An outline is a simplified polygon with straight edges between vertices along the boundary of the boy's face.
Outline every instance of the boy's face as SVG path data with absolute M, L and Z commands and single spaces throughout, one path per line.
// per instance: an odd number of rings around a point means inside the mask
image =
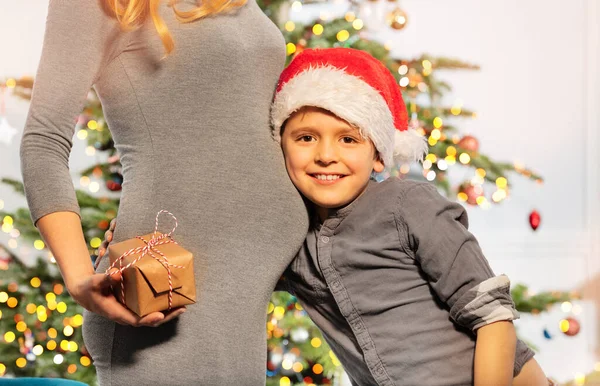
M 384 166 L 377 156 L 373 143 L 360 135 L 359 130 L 331 113 L 322 109 L 311 107 L 305 107 L 292 115 L 287 121 L 281 141 L 288 173 L 293 183 L 303 195 L 321 209 L 339 208 L 355 200 L 366 188 L 372 171 L 383 172 Z

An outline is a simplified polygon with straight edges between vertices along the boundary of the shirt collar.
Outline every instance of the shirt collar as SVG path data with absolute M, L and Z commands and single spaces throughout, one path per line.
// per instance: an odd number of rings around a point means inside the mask
M 373 180 L 369 180 L 365 189 L 358 197 L 351 202 L 344 206 L 336 209 L 330 210 L 328 218 L 324 221 L 323 225 L 329 228 L 333 229 L 339 225 L 343 219 L 347 217 L 353 210 L 357 206 L 359 202 L 365 198 L 370 190 L 372 190 L 374 186 L 379 183 Z M 318 216 L 312 211 L 313 223 L 317 230 L 321 225 L 319 222 Z

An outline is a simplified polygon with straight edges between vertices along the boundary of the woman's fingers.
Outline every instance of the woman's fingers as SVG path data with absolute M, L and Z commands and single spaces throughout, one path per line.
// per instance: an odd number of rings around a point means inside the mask
M 156 327 L 173 319 L 185 312 L 185 307 L 179 307 L 174 309 L 167 313 L 160 312 L 156 312 L 140 317 L 120 303 L 114 295 L 115 291 L 118 294 L 121 290 L 121 274 L 118 269 L 113 268 L 108 275 L 102 275 L 105 276 L 97 286 L 104 295 L 104 300 L 99 304 L 101 311 L 107 317 L 119 323 L 138 327 L 141 326 L 149 326 Z
M 186 308 L 187 307 L 184 306 L 173 309 L 166 313 L 164 319 L 153 325 L 156 327 L 160 325 L 168 322 L 176 318 L 186 312 Z

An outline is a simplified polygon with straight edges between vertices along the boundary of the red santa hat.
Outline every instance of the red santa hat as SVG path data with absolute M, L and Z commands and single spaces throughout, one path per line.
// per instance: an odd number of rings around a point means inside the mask
M 403 100 L 400 88 L 390 71 L 378 60 L 364 51 L 346 48 L 331 48 L 327 49 L 307 49 L 300 53 L 281 74 L 272 106 L 271 117 L 274 138 L 280 142 L 280 130 L 285 121 L 296 111 L 305 106 L 319 107 L 329 111 L 348 122 L 358 127 L 363 137 L 371 139 L 380 155 L 386 167 L 397 163 L 421 160 L 428 149 L 426 139 L 408 126 L 408 113 Z

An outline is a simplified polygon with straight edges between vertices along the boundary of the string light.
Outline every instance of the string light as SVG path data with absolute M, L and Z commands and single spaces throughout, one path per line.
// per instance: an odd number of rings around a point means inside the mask
M 87 130 L 83 129 L 81 130 L 79 130 L 77 134 L 78 139 L 83 140 L 87 138 L 88 134 Z
M 8 343 L 12 343 L 15 339 L 16 337 L 14 332 L 10 331 L 4 334 L 4 340 Z
M 292 21 L 287 21 L 284 27 L 286 31 L 291 32 L 295 30 L 295 23 Z
M 338 41 L 343 42 L 347 40 L 348 40 L 349 36 L 350 36 L 348 31 L 346 30 L 342 30 L 338 32 L 336 36 L 338 40 Z
M 16 360 L 16 366 L 20 368 L 24 368 L 27 364 L 27 360 L 25 358 L 21 357 Z
M 30 314 L 34 314 L 35 313 L 37 308 L 35 304 L 31 303 L 28 303 L 26 307 L 26 312 Z
M 16 327 L 17 331 L 22 332 L 24 332 L 27 328 L 27 324 L 25 322 L 21 321 L 19 321 L 16 325 Z
M 42 240 L 35 240 L 34 243 L 34 248 L 37 250 L 43 250 L 45 248 L 45 244 L 44 243 Z
M 14 297 L 10 297 L 7 301 L 6 304 L 11 308 L 15 308 L 18 304 L 18 300 Z
M 286 376 L 285 376 L 280 379 L 280 386 L 290 386 L 291 384 L 291 383 L 290 379 Z
M 39 288 L 41 284 L 41 280 L 37 277 L 33 277 L 30 281 L 30 285 L 34 288 Z
M 65 326 L 63 330 L 63 334 L 68 337 L 72 335 L 74 332 L 74 330 L 72 326 L 68 325 L 69 326 Z
M 317 348 L 321 346 L 322 342 L 318 337 L 313 337 L 311 341 L 311 345 L 315 348 Z
M 324 30 L 324 29 L 323 25 L 316 23 L 312 28 L 312 30 L 313 34 L 318 36 L 322 34 Z
M 559 328 L 562 332 L 566 332 L 569 330 L 570 324 L 568 320 L 566 319 L 562 319 L 559 323 Z
M 53 292 L 57 295 L 61 295 L 62 294 L 64 290 L 64 286 L 62 284 L 58 283 L 56 284 L 55 284 L 53 288 Z
M 459 160 L 462 164 L 466 164 L 465 165 L 469 163 L 471 159 L 469 155 L 467 153 L 463 153 L 459 155 Z
M 353 28 L 358 31 L 359 30 L 360 30 L 364 27 L 364 23 L 362 19 L 357 19 L 352 22 L 352 24 Z
M 33 353 L 37 356 L 41 355 L 43 352 L 44 351 L 43 346 L 39 345 L 34 346 L 32 350 Z

